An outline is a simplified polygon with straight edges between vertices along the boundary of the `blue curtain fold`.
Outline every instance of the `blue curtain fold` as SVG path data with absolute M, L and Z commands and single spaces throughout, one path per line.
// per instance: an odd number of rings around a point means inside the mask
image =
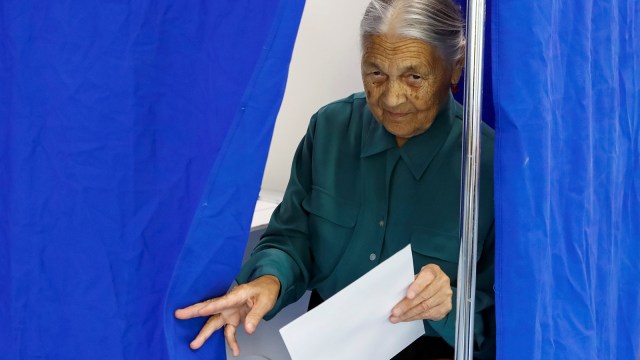
M 496 297 L 499 359 L 638 359 L 640 352 L 640 170 L 640 4 L 633 0 L 606 1 L 568 1 L 546 0 L 527 2 L 509 0 L 492 3 L 492 19 L 493 93 L 496 117 L 496 167 L 495 171 L 496 203 Z
M 176 326 L 172 318 L 172 308 L 219 293 L 228 287 L 240 264 L 275 119 L 282 98 L 290 57 L 304 1 L 121 1 L 55 1 L 11 0 L 0 3 L 0 322 L 0 346 L 3 359 L 142 359 L 225 358 L 218 341 L 195 353 L 188 349 L 188 338 L 196 336 L 197 320 Z

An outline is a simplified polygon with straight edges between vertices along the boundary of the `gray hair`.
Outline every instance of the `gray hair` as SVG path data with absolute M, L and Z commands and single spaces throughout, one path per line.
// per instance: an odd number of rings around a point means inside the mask
M 436 47 L 446 63 L 452 66 L 464 56 L 465 46 L 464 25 L 460 8 L 450 0 L 372 0 L 366 9 L 360 27 L 360 35 L 363 50 L 371 36 L 385 34 L 393 34 L 408 38 L 417 39 Z

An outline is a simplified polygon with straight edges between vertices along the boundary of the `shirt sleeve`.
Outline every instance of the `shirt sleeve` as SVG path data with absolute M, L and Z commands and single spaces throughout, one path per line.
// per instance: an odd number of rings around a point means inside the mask
M 476 274 L 476 287 L 475 306 L 474 329 L 474 358 L 485 359 L 495 358 L 495 319 L 494 272 L 495 232 L 494 225 L 492 225 L 485 238 L 481 255 L 477 263 Z M 457 308 L 456 300 L 457 298 L 457 288 L 454 287 L 452 303 L 453 307 L 451 311 L 444 319 L 437 321 L 425 320 L 425 327 L 429 326 L 445 340 L 446 342 L 455 347 L 455 332 Z
M 287 305 L 296 301 L 304 294 L 310 281 L 311 255 L 309 243 L 308 214 L 302 207 L 302 202 L 308 195 L 311 189 L 312 177 L 311 171 L 312 167 L 313 143 L 316 115 L 313 115 L 307 133 L 300 143 L 296 151 L 293 162 L 289 181 L 283 200 L 273 213 L 268 226 L 260 241 L 253 251 L 251 257 L 242 267 L 236 281 L 240 284 L 248 282 L 265 275 L 273 275 L 280 281 L 281 289 L 277 300 L 272 310 L 265 315 L 266 320 L 270 319 Z

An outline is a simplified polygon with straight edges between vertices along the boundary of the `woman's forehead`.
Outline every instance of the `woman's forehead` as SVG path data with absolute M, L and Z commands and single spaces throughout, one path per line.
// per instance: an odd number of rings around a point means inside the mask
M 416 39 L 384 35 L 376 35 L 369 38 L 364 47 L 363 56 L 362 61 L 363 65 L 389 65 L 393 64 L 407 66 L 425 66 L 432 67 L 442 61 L 436 49 L 432 46 L 420 40 Z

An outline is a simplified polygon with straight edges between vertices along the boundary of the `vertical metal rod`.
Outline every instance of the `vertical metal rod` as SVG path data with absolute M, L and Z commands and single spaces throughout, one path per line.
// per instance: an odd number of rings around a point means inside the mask
M 455 360 L 473 360 L 475 298 L 476 278 L 478 203 L 478 195 L 480 152 L 480 128 L 483 52 L 484 44 L 485 0 L 467 0 L 467 37 L 465 83 L 464 100 L 464 122 L 462 163 L 461 204 L 461 222 L 460 235 L 461 245 L 458 272 L 456 333 Z

